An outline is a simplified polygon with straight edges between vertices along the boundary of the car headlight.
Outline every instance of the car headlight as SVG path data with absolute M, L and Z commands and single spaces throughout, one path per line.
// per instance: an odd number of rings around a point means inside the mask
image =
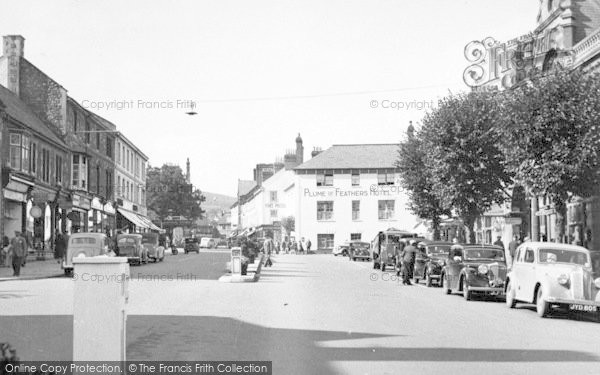
M 445 261 L 443 260 L 438 260 L 437 263 L 439 266 L 443 266 L 445 265 Z
M 489 271 L 489 267 L 487 265 L 483 264 L 479 266 L 477 270 L 478 270 L 479 273 L 483 274 L 487 274 Z
M 569 276 L 565 274 L 561 274 L 557 279 L 559 284 L 564 286 L 565 285 L 569 282 Z
M 77 258 L 85 258 L 86 256 L 86 254 L 84 253 L 79 253 L 77 256 Z
M 596 278 L 598 279 L 595 279 L 594 284 L 596 287 L 596 288 L 600 289 L 600 278 Z

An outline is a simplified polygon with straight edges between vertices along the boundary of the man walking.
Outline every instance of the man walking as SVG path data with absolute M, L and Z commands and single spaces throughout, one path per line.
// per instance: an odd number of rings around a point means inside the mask
M 498 246 L 500 246 L 504 251 L 505 249 L 504 245 L 501 239 L 501 236 L 497 236 L 497 240 L 493 243 L 493 245 Z
M 309 238 L 306 243 L 306 249 L 307 253 L 310 252 L 312 244 Z
M 513 239 L 510 243 L 509 241 L 508 249 L 511 261 L 511 264 L 514 258 L 516 250 L 520 243 L 519 238 L 517 235 L 513 235 Z
M 414 262 L 417 253 L 416 242 L 415 240 L 410 240 L 409 245 L 405 247 L 402 251 L 401 255 L 402 263 L 402 267 L 404 268 L 403 277 L 403 285 L 412 285 L 410 280 L 413 276 L 413 272 Z
M 15 237 L 11 241 L 10 250 L 12 257 L 13 276 L 18 277 L 20 276 L 20 270 L 23 263 L 23 259 L 26 255 L 27 247 L 27 241 L 22 236 L 19 231 L 15 231 Z
M 267 267 L 272 266 L 271 255 L 274 247 L 272 239 L 267 237 L 263 245 L 263 250 L 265 254 L 266 259 L 264 262 L 264 267 Z

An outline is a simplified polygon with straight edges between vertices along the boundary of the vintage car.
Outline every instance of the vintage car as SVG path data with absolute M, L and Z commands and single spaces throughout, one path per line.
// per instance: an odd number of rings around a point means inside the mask
M 370 261 L 371 254 L 370 247 L 369 243 L 357 240 L 353 240 L 348 242 L 348 248 L 349 260 L 354 261 L 360 259 Z
M 514 308 L 518 302 L 531 303 L 536 305 L 537 314 L 541 317 L 547 316 L 554 307 L 562 307 L 571 312 L 594 313 L 600 318 L 600 280 L 598 268 L 594 268 L 592 261 L 596 261 L 595 267 L 599 266 L 597 259 L 592 259 L 590 251 L 583 247 L 573 245 L 545 242 L 525 242 L 517 248 L 514 262 L 507 279 L 506 292 L 506 303 L 508 307 Z
M 449 253 L 450 248 L 453 244 L 451 242 L 435 241 L 424 240 L 418 243 L 419 252 L 416 257 L 413 274 L 415 283 L 418 283 L 420 279 L 425 280 L 427 287 L 431 287 L 434 281 L 439 284 L 441 283 L 441 272 Z
M 373 260 L 373 269 L 381 269 L 381 271 L 386 271 L 386 269 L 390 269 L 394 270 L 398 268 L 398 257 L 403 247 L 407 244 L 409 240 L 413 240 L 418 241 L 422 239 L 417 238 L 417 234 L 412 232 L 401 230 L 394 228 L 388 228 L 390 229 L 378 233 L 373 240 L 371 246 L 371 257 Z
M 159 261 L 163 261 L 165 256 L 165 247 L 159 244 L 159 234 L 155 233 L 142 233 L 142 244 L 147 254 L 149 259 L 152 259 L 155 263 Z
M 103 255 L 115 255 L 110 252 L 109 245 L 109 239 L 104 233 L 73 233 L 68 239 L 66 252 L 61 265 L 66 275 L 70 275 L 73 270 L 73 266 L 72 259 L 78 257 L 91 257 Z
M 118 251 L 117 255 L 121 257 L 127 257 L 129 264 L 135 264 L 140 265 L 148 262 L 148 254 L 146 250 L 142 244 L 142 234 L 119 234 L 117 237 L 117 247 Z
M 216 241 L 212 238 L 206 237 L 202 237 L 199 244 L 199 248 L 205 248 L 209 249 L 211 248 L 215 248 L 216 245 Z
M 199 248 L 200 250 L 199 242 L 197 238 L 185 238 L 184 241 L 184 253 L 187 254 L 190 252 L 195 252 L 199 254 Z
M 490 245 L 453 245 L 450 250 L 446 259 L 446 263 L 442 269 L 442 287 L 446 294 L 450 294 L 454 292 L 461 292 L 465 300 L 471 300 L 473 293 L 478 293 L 499 296 L 504 295 L 507 270 L 504 249 L 498 246 Z
M 335 256 L 341 255 L 344 256 L 348 256 L 349 245 L 349 241 L 347 241 L 343 243 L 338 245 L 333 248 L 332 253 Z

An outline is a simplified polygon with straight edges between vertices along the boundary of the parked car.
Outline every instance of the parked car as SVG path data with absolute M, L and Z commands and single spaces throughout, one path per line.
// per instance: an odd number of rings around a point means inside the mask
M 370 243 L 365 242 L 357 240 L 353 240 L 349 242 L 348 252 L 350 260 L 355 261 L 359 259 L 370 261 L 371 253 L 370 247 Z
M 453 245 L 450 250 L 447 258 L 446 263 L 442 269 L 442 287 L 446 294 L 450 294 L 454 292 L 461 292 L 465 300 L 471 300 L 473 293 L 478 293 L 499 296 L 503 296 L 507 270 L 504 249 L 498 246 L 490 245 Z
M 216 245 L 216 248 L 219 249 L 229 249 L 230 246 L 229 245 L 227 240 L 219 240 Z
M 348 256 L 349 251 L 349 242 L 345 242 L 341 244 L 334 247 L 332 251 L 332 254 L 335 256 L 341 255 L 344 256 Z
M 508 307 L 514 308 L 518 302 L 531 303 L 536 305 L 537 314 L 541 317 L 547 316 L 556 307 L 566 308 L 568 311 L 588 313 L 595 313 L 600 320 L 600 280 L 598 255 L 591 256 L 590 251 L 583 247 L 573 245 L 544 242 L 526 242 L 519 246 L 516 251 L 515 259 L 508 277 L 506 289 L 506 303 Z
M 117 237 L 118 256 L 127 257 L 129 264 L 135 264 L 140 265 L 148 262 L 148 254 L 146 250 L 142 244 L 142 234 L 119 234 Z
M 190 252 L 195 252 L 199 254 L 199 249 L 200 247 L 197 238 L 185 238 L 184 241 L 184 250 L 185 254 L 189 253 Z
M 398 266 L 398 256 L 406 243 L 401 241 L 404 239 L 408 239 L 419 240 L 416 233 L 392 228 L 380 232 L 376 235 L 371 244 L 371 248 L 373 263 L 373 268 L 384 271 L 388 268 L 396 269 Z
M 435 241 L 424 240 L 418 243 L 418 249 L 420 250 L 416 257 L 414 269 L 414 280 L 416 284 L 421 279 L 425 280 L 426 286 L 431 287 L 434 281 L 439 284 L 441 284 L 441 274 L 442 268 L 445 264 L 451 247 L 453 244 L 451 242 Z
M 65 254 L 61 266 L 64 271 L 65 275 L 70 275 L 73 271 L 73 265 L 72 260 L 76 257 L 92 257 L 102 255 L 107 255 L 111 254 L 109 247 L 109 239 L 104 233 L 74 233 L 69 237 Z
M 200 241 L 199 248 L 215 248 L 215 246 L 216 244 L 214 239 L 206 237 L 202 237 Z
M 145 249 L 149 259 L 152 259 L 155 263 L 159 261 L 163 261 L 165 256 L 165 247 L 159 244 L 159 235 L 156 233 L 142 233 L 142 244 Z

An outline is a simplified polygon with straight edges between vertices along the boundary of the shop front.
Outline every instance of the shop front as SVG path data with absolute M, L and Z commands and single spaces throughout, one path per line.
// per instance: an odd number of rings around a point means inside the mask
M 67 215 L 67 233 L 72 233 L 89 232 L 89 215 L 88 213 L 91 209 L 91 198 L 78 193 L 73 193 L 71 196 L 70 206 Z
M 100 232 L 112 235 L 115 229 L 116 223 L 115 208 L 111 202 L 107 202 L 103 199 L 95 197 L 91 201 L 91 209 L 87 212 L 88 227 L 90 232 Z
M 2 217 L 2 235 L 8 237 L 9 239 L 14 237 L 16 231 L 26 233 L 26 218 L 28 197 L 32 190 L 34 185 L 33 181 L 13 175 L 8 174 L 7 179 L 8 183 L 3 189 L 1 197 L 4 201 Z

